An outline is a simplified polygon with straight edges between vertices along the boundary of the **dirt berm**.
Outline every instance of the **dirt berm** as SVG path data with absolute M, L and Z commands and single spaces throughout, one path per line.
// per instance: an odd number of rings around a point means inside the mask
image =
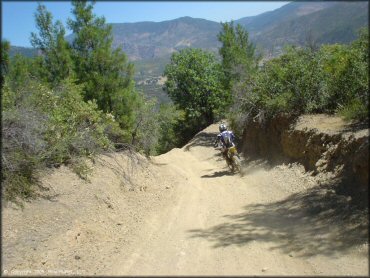
M 367 210 L 359 207 L 349 196 L 339 194 L 327 184 L 323 185 L 319 173 L 315 177 L 299 163 L 271 164 L 262 159 L 248 160 L 244 166 L 244 176 L 230 173 L 218 150 L 212 147 L 217 131 L 217 125 L 212 125 L 201 132 L 185 146 L 148 160 L 142 157 L 131 160 L 129 152 L 100 157 L 93 166 L 93 172 L 89 181 L 82 180 L 66 167 L 61 167 L 43 175 L 43 189 L 37 199 L 26 202 L 23 209 L 9 203 L 3 203 L 2 214 L 2 275 L 47 275 L 51 276 L 86 275 L 239 275 L 247 276 L 260 275 L 340 275 L 345 276 L 368 275 L 368 219 Z

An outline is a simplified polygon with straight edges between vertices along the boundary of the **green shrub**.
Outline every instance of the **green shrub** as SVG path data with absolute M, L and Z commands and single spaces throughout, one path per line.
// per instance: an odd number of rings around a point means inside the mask
M 2 158 L 3 168 L 3 187 L 6 199 L 13 199 L 17 197 L 26 198 L 32 196 L 32 184 L 37 185 L 37 171 L 46 167 L 57 166 L 61 164 L 69 164 L 78 175 L 86 179 L 89 170 L 84 160 L 104 151 L 114 150 L 114 145 L 110 138 L 114 137 L 118 140 L 121 136 L 119 125 L 112 116 L 99 111 L 95 102 L 84 102 L 81 95 L 81 86 L 74 85 L 73 80 L 65 80 L 53 91 L 36 81 L 29 79 L 21 85 L 16 83 L 15 90 L 6 82 L 2 101 L 6 104 L 2 113 L 3 121 L 3 154 Z
M 353 99 L 353 100 L 349 102 L 345 105 L 343 107 L 339 107 L 337 110 L 338 114 L 342 116 L 345 120 L 364 121 L 368 120 L 368 105 L 360 100 L 358 99 Z
M 180 132 L 182 126 L 181 136 L 187 137 L 188 133 L 191 137 L 210 124 L 214 122 L 216 116 L 223 114 L 230 103 L 231 97 L 229 93 L 223 87 L 221 81 L 223 78 L 223 72 L 216 58 L 212 53 L 198 49 L 183 49 L 178 53 L 174 53 L 171 57 L 171 62 L 166 67 L 164 74 L 167 78 L 164 88 L 177 107 L 185 112 L 186 121 L 182 122 L 178 127 Z
M 81 93 L 81 87 L 73 84 L 70 80 L 66 80 L 64 84 L 55 89 L 52 96 L 54 107 L 49 113 L 49 125 L 45 137 L 48 143 L 51 147 L 45 158 L 51 161 L 59 163 L 63 163 L 75 156 L 85 156 L 92 155 L 112 147 L 110 140 L 104 135 L 105 125 L 103 113 L 99 111 L 95 102 L 84 102 Z
M 43 116 L 33 111 L 22 107 L 2 112 L 3 127 L 2 134 L 2 187 L 4 195 L 7 199 L 14 199 L 16 196 L 29 197 L 33 195 L 31 189 L 37 179 L 36 174 L 37 170 L 41 168 L 43 163 L 42 158 L 43 149 L 45 148 L 46 143 L 42 135 L 45 130 L 45 122 Z
M 234 115 L 231 121 L 236 122 L 262 114 L 271 116 L 284 112 L 292 113 L 298 115 L 304 113 L 340 113 L 347 119 L 366 120 L 368 116 L 368 59 L 368 30 L 362 30 L 358 39 L 350 45 L 324 45 L 317 51 L 293 47 L 286 48 L 282 55 L 266 62 L 255 74 L 241 81 L 234 88 L 234 104 L 231 111 Z M 241 116 L 234 116 L 244 114 Z
M 177 135 L 181 134 L 176 131 L 181 131 L 181 128 L 178 126 L 181 125 L 185 118 L 185 111 L 177 110 L 174 105 L 170 104 L 162 104 L 160 107 L 158 116 L 160 125 L 158 143 L 155 150 L 156 154 L 161 154 L 166 152 L 170 150 L 183 144 L 180 137 Z

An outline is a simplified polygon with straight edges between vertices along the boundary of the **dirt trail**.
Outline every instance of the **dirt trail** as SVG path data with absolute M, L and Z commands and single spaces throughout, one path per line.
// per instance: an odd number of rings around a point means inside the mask
M 114 225 L 118 221 L 128 228 L 117 232 L 109 231 L 112 235 L 105 237 L 103 227 L 94 239 L 95 245 L 84 245 L 78 254 L 83 258 L 89 258 L 67 266 L 73 270 L 79 269 L 81 274 L 130 275 L 327 275 L 368 275 L 368 262 L 367 225 L 361 221 L 366 218 L 355 215 L 348 220 L 342 220 L 332 208 L 333 202 L 340 205 L 342 200 L 332 198 L 329 192 L 316 191 L 317 181 L 303 171 L 299 165 L 284 165 L 269 167 L 256 161 L 246 166 L 244 175 L 231 175 L 218 151 L 211 146 L 217 131 L 217 125 L 212 125 L 196 136 L 188 145 L 152 159 L 155 165 L 155 178 L 150 180 L 149 189 L 140 195 L 133 195 L 121 203 L 113 204 L 113 207 L 124 206 L 125 210 L 109 217 L 107 227 Z M 89 227 L 90 231 L 100 229 L 100 226 L 89 226 L 79 226 L 82 233 Z M 49 261 L 54 260 L 54 268 L 58 266 L 57 255 L 50 254 Z M 129 218 L 131 211 L 137 210 L 136 218 Z M 65 239 L 61 237 L 53 237 L 61 245 Z M 6 217 L 12 216 L 12 212 L 7 212 Z M 95 255 L 89 255 L 89 247 L 91 251 Z M 8 266 L 13 261 L 8 258 Z M 107 175 L 101 179 L 110 179 Z M 95 211 L 101 215 L 104 211 Z M 117 195 L 118 191 L 111 194 Z
M 343 226 L 343 223 L 330 223 L 330 218 L 310 216 L 304 207 L 313 195 L 298 194 L 315 186 L 315 181 L 306 176 L 298 166 L 292 168 L 284 167 L 269 169 L 256 165 L 249 168 L 244 176 L 230 174 L 218 152 L 211 147 L 218 127 L 214 125 L 205 130 L 186 146 L 155 158 L 156 162 L 162 164 L 168 171 L 177 173 L 180 181 L 173 204 L 159 212 L 142 231 L 134 244 L 133 251 L 115 260 L 113 274 L 146 275 L 262 275 L 368 275 L 367 244 L 353 250 L 359 232 L 354 229 L 352 235 L 348 232 L 352 228 Z

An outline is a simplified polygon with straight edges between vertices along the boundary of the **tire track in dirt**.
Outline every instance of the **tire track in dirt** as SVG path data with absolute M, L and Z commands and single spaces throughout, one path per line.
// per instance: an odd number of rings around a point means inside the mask
M 265 216 L 261 213 L 254 223 L 248 220 L 248 213 L 253 218 L 259 207 L 275 204 L 294 193 L 304 191 L 316 185 L 299 169 L 267 169 L 259 167 L 248 169 L 245 176 L 231 175 L 217 150 L 212 149 L 212 143 L 218 127 L 214 124 L 199 134 L 187 145 L 181 149 L 175 149 L 154 159 L 158 163 L 164 164 L 161 170 L 177 175 L 178 183 L 175 194 L 178 198 L 172 205 L 160 212 L 147 230 L 143 229 L 139 240 L 135 243 L 137 247 L 136 252 L 129 257 L 127 264 L 126 258 L 118 259 L 113 274 L 128 275 L 332 275 L 336 274 L 367 275 L 367 252 L 356 252 L 352 250 L 341 253 L 337 252 L 326 254 L 317 248 L 317 254 L 309 254 L 316 245 L 308 246 L 306 251 L 304 244 L 307 240 L 300 239 L 300 228 L 292 223 L 298 219 L 290 220 L 279 213 L 279 207 Z M 335 237 L 330 245 L 335 249 Z M 291 227 L 292 231 L 287 231 L 284 226 Z M 324 238 L 330 233 L 325 229 Z M 265 221 L 270 223 L 264 227 Z M 302 231 L 311 227 L 303 227 Z M 269 225 L 275 230 L 269 230 Z
M 151 159 L 153 163 L 145 166 L 133 166 L 128 174 L 137 185 L 135 189 L 122 181 L 121 173 L 103 165 L 96 165 L 90 183 L 82 181 L 66 167 L 57 168 L 49 175 L 45 175 L 44 180 L 51 194 L 48 198 L 26 203 L 23 211 L 9 207 L 3 208 L 3 270 L 12 275 L 157 275 L 259 275 L 368 275 L 368 239 L 367 216 L 352 212 L 345 222 L 335 208 L 347 204 L 328 191 L 318 190 L 318 183 L 299 164 L 270 166 L 258 161 L 249 162 L 245 167 L 245 176 L 231 174 L 219 152 L 212 147 L 217 131 L 217 125 L 212 125 L 200 133 L 187 145 Z M 105 158 L 109 164 L 121 166 L 124 171 L 128 158 L 123 152 Z

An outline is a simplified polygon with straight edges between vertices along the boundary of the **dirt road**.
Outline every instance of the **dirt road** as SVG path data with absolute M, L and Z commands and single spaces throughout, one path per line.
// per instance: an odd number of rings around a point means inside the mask
M 117 190 L 110 195 L 113 209 L 101 209 L 89 214 L 87 218 L 78 222 L 78 229 L 63 230 L 64 225 L 59 227 L 59 234 L 49 239 L 47 250 L 54 250 L 65 244 L 66 234 L 78 233 L 83 238 L 72 245 L 65 245 L 64 251 L 49 252 L 48 260 L 39 267 L 60 268 L 61 255 L 70 274 L 77 270 L 82 274 L 129 275 L 343 275 L 368 275 L 367 217 L 356 212 L 348 215 L 348 198 L 335 196 L 332 191 L 317 189 L 317 181 L 309 175 L 298 165 L 280 165 L 272 167 L 256 161 L 246 164 L 244 176 L 230 173 L 220 155 L 212 146 L 218 126 L 212 125 L 194 138 L 188 145 L 181 149 L 175 149 L 163 155 L 152 158 L 156 168 L 156 177 L 147 185 L 161 188 L 159 195 L 149 189 L 142 193 L 145 198 L 132 195 L 120 203 L 114 203 L 113 198 L 120 194 Z M 26 249 L 23 244 L 17 254 L 10 252 L 12 240 L 10 232 L 6 229 L 6 239 L 5 255 L 8 269 L 15 268 L 16 256 Z M 26 216 L 8 211 L 5 215 L 4 225 L 21 226 L 10 220 L 18 217 L 24 225 Z M 95 182 L 100 185 L 110 177 L 99 173 L 99 182 L 92 180 L 91 191 Z M 97 226 L 96 213 L 107 221 Z M 128 229 L 115 231 L 117 221 Z M 70 250 L 77 247 L 78 259 Z M 139 213 L 134 217 L 128 218 L 136 209 Z M 34 268 L 35 264 L 28 262 L 28 268 Z M 112 211 L 118 207 L 123 208 L 117 212 Z M 26 263 L 18 261 L 18 267 Z M 111 213 L 107 218 L 103 213 Z M 96 221 L 89 226 L 88 221 Z M 66 258 L 72 258 L 70 264 Z M 34 208 L 33 215 L 38 212 Z
M 353 248 L 357 243 L 362 242 L 358 237 L 367 235 L 353 227 L 335 220 L 326 207 L 315 213 L 315 204 L 309 203 L 315 201 L 322 206 L 323 198 L 318 198 L 319 194 L 308 190 L 316 185 L 315 181 L 306 176 L 298 166 L 290 168 L 284 166 L 271 169 L 249 165 L 244 176 L 230 174 L 217 150 L 211 147 L 218 127 L 213 125 L 201 133 L 190 143 L 182 149 L 177 149 L 155 158 L 155 162 L 162 165 L 169 171 L 176 173 L 180 182 L 171 204 L 163 208 L 150 219 L 138 237 L 131 250 L 114 262 L 113 274 L 146 275 L 299 275 L 368 275 L 367 244 Z

